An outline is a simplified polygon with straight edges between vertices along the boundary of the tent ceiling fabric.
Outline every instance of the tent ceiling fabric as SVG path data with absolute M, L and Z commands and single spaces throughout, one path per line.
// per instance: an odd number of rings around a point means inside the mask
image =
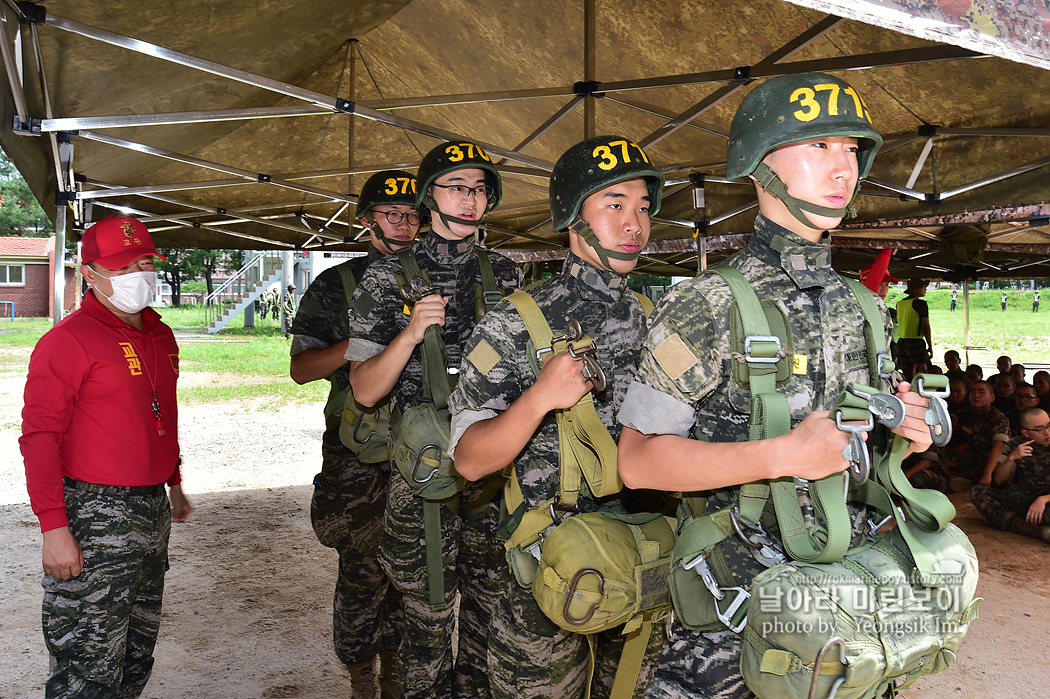
M 1 143 L 51 210 L 59 184 L 51 135 L 70 133 L 78 219 L 90 223 L 120 207 L 147 221 L 158 245 L 174 247 L 361 249 L 360 243 L 344 243 L 355 196 L 370 172 L 397 165 L 411 168 L 444 135 L 462 134 L 512 157 L 504 163 L 505 201 L 490 217 L 486 243 L 521 260 L 562 256 L 565 238 L 550 229 L 546 174 L 559 155 L 587 133 L 619 133 L 642 144 L 670 181 L 640 272 L 684 274 L 696 269 L 698 252 L 693 221 L 703 220 L 700 254 L 711 264 L 741 245 L 754 217 L 752 187 L 724 181 L 726 137 L 733 114 L 754 81 L 785 72 L 826 69 L 848 80 L 864 98 L 886 144 L 857 203 L 860 215 L 833 236 L 837 268 L 857 270 L 883 246 L 898 247 L 890 271 L 933 277 L 1050 277 L 1050 72 L 1042 68 L 904 34 L 862 21 L 837 18 L 821 10 L 776 0 L 571 0 L 487 2 L 483 0 L 385 0 L 232 3 L 207 1 L 54 0 L 42 23 L 20 25 L 23 74 L 18 91 L 5 90 Z M 946 228 L 986 223 L 987 244 L 979 261 L 962 263 L 941 238 Z M 11 129 L 19 101 L 22 91 L 27 116 L 41 119 L 42 135 L 18 135 Z M 1004 33 L 995 51 L 1017 58 L 1047 45 L 1017 45 Z M 15 12 L 2 4 L 9 55 L 14 55 Z M 52 113 L 48 116 L 36 69 L 36 36 Z M 703 175 L 703 210 L 694 208 L 697 175 Z M 857 16 L 884 1 L 846 4 Z M 593 49 L 587 33 L 587 12 L 593 12 Z M 941 1 L 937 13 L 960 3 Z

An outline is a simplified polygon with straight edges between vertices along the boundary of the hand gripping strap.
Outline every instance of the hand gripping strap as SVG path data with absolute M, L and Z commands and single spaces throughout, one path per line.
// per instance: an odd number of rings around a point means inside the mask
M 451 389 L 448 379 L 447 356 L 439 325 L 431 325 L 425 330 L 421 351 L 423 399 L 433 403 L 438 410 L 446 409 Z M 406 276 L 410 280 L 414 277 L 422 277 L 429 282 L 429 277 L 421 271 L 410 248 L 396 252 Z
M 588 391 L 570 410 L 560 410 L 556 413 L 559 429 L 560 466 L 558 503 L 571 506 L 575 505 L 584 478 L 593 497 L 603 497 L 620 491 L 623 486 L 616 469 L 616 445 L 595 409 L 592 396 Z M 519 291 L 507 297 L 522 318 L 537 351 L 550 349 L 557 354 L 568 350 L 568 344 L 564 342 L 552 343 L 553 334 L 542 311 L 529 294 Z M 573 345 L 578 346 L 588 340 L 584 338 Z

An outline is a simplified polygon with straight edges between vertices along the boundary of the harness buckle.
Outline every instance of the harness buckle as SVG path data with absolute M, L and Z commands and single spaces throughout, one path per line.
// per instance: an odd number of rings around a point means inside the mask
M 900 426 L 904 421 L 906 414 L 905 406 L 902 400 L 896 396 L 883 393 L 869 393 L 851 384 L 847 390 L 853 395 L 864 399 L 868 404 L 868 409 L 879 422 L 891 430 Z
M 740 633 L 746 624 L 746 614 L 735 627 L 732 621 L 733 617 L 750 597 L 749 592 L 740 587 L 721 588 L 716 581 L 712 571 L 706 560 L 706 554 L 701 553 L 689 562 L 680 564 L 687 570 L 692 569 L 700 576 L 715 601 L 716 617 L 728 628 L 736 633 Z M 727 598 L 726 592 L 736 593 L 732 598 Z M 728 599 L 728 603 L 723 607 L 718 603 Z
M 549 506 L 549 512 L 552 520 L 555 525 L 561 524 L 564 520 L 557 515 L 557 512 L 564 512 L 576 514 L 582 513 L 582 510 L 576 507 L 566 505 L 552 501 Z
M 944 446 L 950 441 L 952 434 L 952 425 L 944 398 L 950 393 L 950 388 L 938 389 L 926 388 L 923 375 L 918 375 L 916 379 L 917 392 L 921 396 L 929 398 L 928 408 L 924 416 L 924 421 L 929 428 L 933 443 L 937 446 Z
M 747 363 L 766 364 L 776 364 L 781 358 L 780 353 L 782 349 L 780 338 L 776 336 L 770 336 L 750 335 L 745 337 L 744 344 L 744 358 Z M 776 350 L 772 356 L 754 356 L 752 353 L 752 347 L 754 343 L 771 343 L 775 344 Z
M 851 464 L 848 469 L 854 482 L 859 485 L 864 483 L 868 480 L 871 469 L 871 460 L 861 433 L 871 431 L 874 427 L 874 416 L 869 415 L 868 420 L 865 424 L 858 426 L 851 426 L 843 424 L 841 411 L 836 411 L 835 416 L 836 427 L 840 430 L 850 433 L 849 440 L 842 453 L 844 458 Z
M 568 344 L 568 353 L 574 358 L 582 358 L 582 362 L 583 366 L 582 371 L 584 378 L 590 380 L 595 391 L 599 393 L 605 389 L 607 384 L 606 376 L 597 359 L 596 349 L 593 344 L 582 349 L 578 349 L 571 344 Z
M 378 414 L 378 409 L 376 407 L 363 409 L 354 422 L 354 427 L 351 438 L 355 443 L 363 445 L 367 443 L 370 438 L 375 435 L 375 430 L 370 431 L 368 435 L 364 436 L 363 438 L 359 437 L 359 432 L 363 424 L 363 421 L 365 414 L 370 413 Z
M 482 295 L 483 301 L 487 308 L 490 309 L 496 306 L 503 298 L 503 292 L 496 290 L 492 290 L 488 291 L 483 291 Z
M 730 513 L 730 518 L 734 531 L 742 543 L 749 549 L 751 554 L 759 563 L 768 568 L 787 562 L 787 557 L 778 543 L 761 523 L 752 523 L 741 515 L 737 509 L 732 509 Z M 745 527 L 749 531 L 746 535 L 744 531 Z
M 876 359 L 878 370 L 878 375 L 881 380 L 889 380 L 896 368 L 891 356 L 888 352 L 876 353 Z
M 405 284 L 401 285 L 400 290 L 403 300 L 407 303 L 415 303 L 427 296 L 441 293 L 438 289 L 424 280 L 421 276 L 414 276 Z

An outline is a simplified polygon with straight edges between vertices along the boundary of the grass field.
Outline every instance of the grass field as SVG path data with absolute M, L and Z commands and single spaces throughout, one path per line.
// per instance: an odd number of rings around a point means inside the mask
M 218 402 L 263 399 L 265 405 L 277 406 L 287 402 L 325 400 L 328 382 L 318 381 L 300 387 L 289 379 L 288 370 L 290 340 L 281 335 L 277 322 L 271 319 L 257 320 L 255 329 L 243 329 L 243 318 L 238 318 L 218 335 L 204 335 L 204 316 L 202 307 L 159 308 L 164 319 L 180 336 L 180 362 L 183 375 L 202 374 L 197 381 L 183 381 L 179 399 L 186 403 Z M 982 348 L 971 350 L 968 362 L 983 365 L 986 375 L 994 368 L 996 358 L 1003 353 L 1025 365 L 1050 365 L 1050 307 L 1038 314 L 1031 313 L 1032 292 L 1009 292 L 1008 311 L 1001 312 L 999 302 L 1001 291 L 971 292 L 970 346 Z M 40 337 L 51 325 L 48 319 L 34 318 L 0 322 L 0 373 L 24 374 L 33 348 Z M 961 294 L 957 312 L 950 312 L 950 291 L 928 291 L 935 356 L 940 361 L 946 349 L 958 349 L 963 355 L 963 319 Z M 887 302 L 893 306 L 903 295 L 899 290 L 892 290 Z

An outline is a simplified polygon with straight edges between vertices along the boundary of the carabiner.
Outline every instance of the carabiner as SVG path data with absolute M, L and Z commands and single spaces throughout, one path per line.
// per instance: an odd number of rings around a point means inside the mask
M 354 423 L 354 427 L 351 438 L 355 443 L 363 445 L 377 433 L 373 429 L 369 434 L 362 438 L 359 437 L 359 432 L 362 425 L 365 414 L 370 412 L 374 414 L 378 414 L 378 409 L 374 407 L 372 408 L 364 408 L 357 417 Z
M 603 576 L 600 571 L 592 568 L 585 568 L 577 572 L 570 584 L 566 594 L 566 598 L 563 609 L 563 617 L 567 623 L 578 626 L 586 623 L 591 620 L 599 605 L 599 602 L 595 602 L 584 617 L 577 619 L 570 616 L 570 606 L 576 591 L 577 585 L 582 577 L 589 574 L 597 577 L 599 581 L 598 593 L 604 596 L 605 588 L 605 581 Z
M 583 512 L 578 508 L 558 503 L 552 501 L 549 506 L 549 510 L 552 521 L 556 525 L 562 523 L 563 519 L 558 517 L 556 511 L 567 512 L 578 514 Z
M 838 645 L 840 654 L 840 661 L 844 666 L 847 665 L 846 650 L 846 642 L 840 637 L 831 637 L 821 648 L 817 655 L 813 665 L 813 676 L 808 699 L 816 699 L 816 692 L 821 672 L 821 668 L 825 655 L 832 645 Z M 847 676 L 843 675 L 835 680 L 826 699 L 834 699 L 840 686 L 845 682 Z
M 569 354 L 574 358 L 581 358 L 583 366 L 582 371 L 584 378 L 592 382 L 594 392 L 600 392 L 605 389 L 607 385 L 606 375 L 598 362 L 596 354 L 596 348 L 592 345 L 580 350 L 570 344 L 568 347 Z
M 420 449 L 413 466 L 412 473 L 412 478 L 415 483 L 420 484 L 424 484 L 430 481 L 436 474 L 439 470 L 439 466 L 435 466 L 429 474 L 423 479 L 418 479 L 418 472 L 423 456 L 427 451 L 432 449 L 438 451 L 440 460 L 441 448 L 435 444 L 427 444 Z

